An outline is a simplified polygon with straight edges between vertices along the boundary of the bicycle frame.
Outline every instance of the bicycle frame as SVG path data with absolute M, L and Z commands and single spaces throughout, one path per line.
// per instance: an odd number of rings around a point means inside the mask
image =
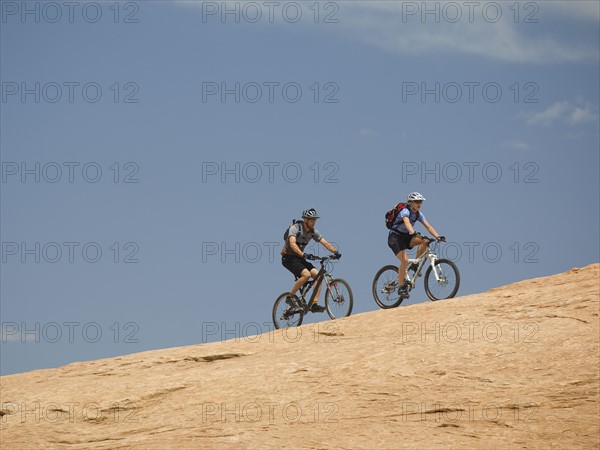
M 315 279 L 309 280 L 300 288 L 301 299 L 305 301 L 305 297 L 312 287 L 315 286 L 308 303 L 309 305 L 315 301 L 316 295 L 324 279 L 327 286 L 327 288 L 330 292 L 331 281 L 333 277 L 331 276 L 325 267 L 325 262 L 328 260 L 324 259 L 320 261 L 321 267 Z
M 428 259 L 437 282 L 439 282 L 441 277 L 438 272 L 438 269 L 435 263 L 437 262 L 438 258 L 437 254 L 430 248 L 431 244 L 435 241 L 430 241 L 427 245 L 427 249 L 420 258 L 412 259 L 408 260 L 409 264 L 413 263 L 417 263 L 418 267 L 414 274 L 414 276 L 411 280 L 408 269 L 406 272 L 406 280 L 410 283 L 412 288 L 415 288 L 416 279 L 420 276 L 421 272 L 424 267 Z
M 302 322 L 305 315 L 312 312 L 321 312 L 326 311 L 331 319 L 346 317 L 351 314 L 353 303 L 352 290 L 346 281 L 332 276 L 333 268 L 327 264 L 329 260 L 338 260 L 341 255 L 336 254 L 326 257 L 318 257 L 310 254 L 306 259 L 311 260 L 318 260 L 320 264 L 320 270 L 312 270 L 315 278 L 310 278 L 302 284 L 293 297 L 290 292 L 281 293 L 275 302 L 272 312 L 273 323 L 277 329 L 290 326 L 299 326 Z M 317 293 L 323 285 L 323 279 L 326 286 L 324 302 L 326 307 L 319 306 L 315 309 L 312 305 L 318 305 Z M 309 296 L 309 292 L 314 286 L 314 291 Z
M 404 280 L 397 277 L 403 273 L 397 265 L 388 264 L 378 270 L 373 280 L 372 291 L 375 301 L 381 308 L 386 309 L 396 307 L 410 297 L 409 293 L 416 287 L 418 277 L 424 276 L 424 284 L 425 292 L 431 301 L 453 298 L 456 294 L 460 285 L 460 276 L 459 271 L 455 263 L 449 259 L 437 257 L 438 246 L 432 245 L 442 241 L 423 236 L 424 240 L 423 253 L 417 258 L 406 258 L 406 254 L 400 255 L 402 260 L 410 263 L 409 269 L 404 272 Z M 430 267 L 424 272 L 425 266 L 429 260 Z

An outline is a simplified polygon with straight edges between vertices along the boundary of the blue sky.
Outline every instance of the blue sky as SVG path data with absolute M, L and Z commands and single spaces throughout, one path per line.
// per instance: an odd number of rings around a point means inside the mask
M 432 225 L 450 241 L 441 252 L 457 261 L 462 279 L 459 295 L 473 294 L 514 281 L 557 273 L 599 261 L 599 2 L 482 2 L 476 7 L 464 2 L 428 2 L 424 12 L 421 2 L 281 2 L 276 6 L 263 2 L 83 2 L 72 9 L 59 3 L 2 2 L 0 73 L 2 88 L 0 127 L 1 161 L 1 371 L 2 375 L 154 349 L 194 344 L 271 330 L 271 307 L 277 296 L 292 286 L 293 277 L 279 264 L 283 230 L 304 208 L 315 207 L 322 216 L 316 228 L 344 254 L 333 272 L 352 284 L 356 313 L 376 310 L 370 286 L 377 269 L 396 260 L 386 245 L 385 212 L 413 190 L 427 196 L 423 211 Z M 428 301 L 421 284 L 406 305 Z

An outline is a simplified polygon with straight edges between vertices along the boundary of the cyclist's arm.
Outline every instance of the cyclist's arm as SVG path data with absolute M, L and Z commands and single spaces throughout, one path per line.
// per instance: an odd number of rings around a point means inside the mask
M 322 245 L 328 250 L 333 253 L 336 253 L 337 249 L 327 241 L 323 238 L 321 238 L 319 242 Z
M 439 237 L 439 233 L 430 225 L 428 221 L 425 220 L 422 222 L 424 226 L 429 232 L 433 237 L 437 239 Z
M 301 257 L 303 257 L 304 253 L 297 244 L 296 241 L 296 237 L 290 234 L 289 239 L 289 243 L 290 247 L 295 254 Z
M 408 216 L 406 216 L 402 218 L 404 224 L 409 234 L 414 234 L 415 232 L 415 231 L 410 221 Z

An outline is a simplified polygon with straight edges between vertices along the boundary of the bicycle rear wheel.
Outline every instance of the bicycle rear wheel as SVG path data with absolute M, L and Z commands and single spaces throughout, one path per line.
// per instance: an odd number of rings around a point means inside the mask
M 376 274 L 373 281 L 372 290 L 375 302 L 382 308 L 385 309 L 391 308 L 399 306 L 403 299 L 398 294 L 399 283 L 398 282 L 398 267 L 392 265 L 388 265 L 381 268 Z
M 331 319 L 342 318 L 350 315 L 353 307 L 353 295 L 349 285 L 344 279 L 335 279 L 331 281 L 329 288 L 326 290 L 325 301 L 327 312 Z
M 287 297 L 292 295 L 288 292 L 287 292 L 280 295 L 275 302 L 273 307 L 272 316 L 273 322 L 276 329 L 292 327 L 301 325 L 304 317 L 304 311 L 302 308 L 289 306 L 286 302 Z M 300 305 L 300 301 L 297 296 L 293 296 L 296 305 Z
M 440 278 L 439 280 L 436 279 L 435 274 L 432 274 L 433 266 L 431 266 L 427 269 L 424 280 L 426 294 L 433 301 L 451 298 L 455 296 L 459 288 L 460 280 L 459 270 L 453 261 L 446 259 L 440 259 L 435 262 L 436 270 Z

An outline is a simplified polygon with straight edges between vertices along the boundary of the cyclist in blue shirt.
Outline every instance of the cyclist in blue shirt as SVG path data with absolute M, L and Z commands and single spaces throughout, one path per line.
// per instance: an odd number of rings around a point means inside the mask
M 414 230 L 414 225 L 419 221 L 430 232 L 433 237 L 441 241 L 445 240 L 427 221 L 424 215 L 420 212 L 424 198 L 419 192 L 413 192 L 408 195 L 407 202 L 408 206 L 399 212 L 389 233 L 388 238 L 388 245 L 400 261 L 400 265 L 398 270 L 399 284 L 399 294 L 404 297 L 407 297 L 408 291 L 404 281 L 408 263 L 408 256 L 406 250 L 418 246 L 416 258 L 418 258 L 426 251 L 427 245 L 427 240 Z

